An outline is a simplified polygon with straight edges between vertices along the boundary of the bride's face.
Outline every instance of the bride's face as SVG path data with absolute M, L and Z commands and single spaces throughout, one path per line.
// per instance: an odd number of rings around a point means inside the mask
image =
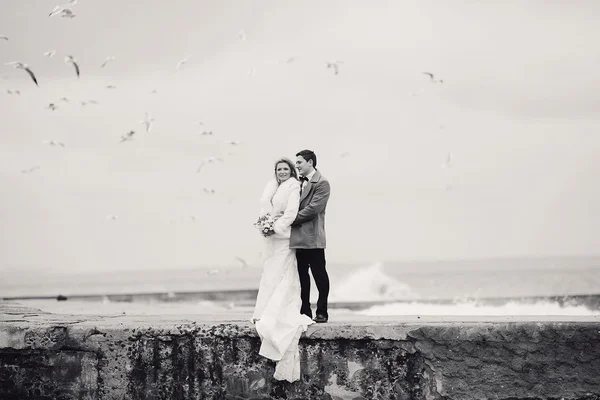
M 288 164 L 281 162 L 283 163 L 278 163 L 276 167 L 276 173 L 277 179 L 281 182 L 283 182 L 290 178 L 291 174 L 291 172 L 290 168 Z

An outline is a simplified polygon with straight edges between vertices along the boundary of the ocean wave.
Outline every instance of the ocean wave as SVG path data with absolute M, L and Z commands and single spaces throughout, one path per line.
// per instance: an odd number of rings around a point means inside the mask
M 533 303 L 526 303 L 515 301 L 510 301 L 501 305 L 490 305 L 482 304 L 476 301 L 467 301 L 448 304 L 441 304 L 418 302 L 397 302 L 373 306 L 365 310 L 356 312 L 361 315 L 376 316 L 427 315 L 481 316 L 542 315 L 578 315 L 582 316 L 599 315 L 600 311 L 596 310 L 592 310 L 583 305 L 568 305 L 562 306 L 556 302 L 546 301 L 541 301 Z
M 329 300 L 333 302 L 358 302 L 381 301 L 408 299 L 418 299 L 420 296 L 412 290 L 410 286 L 394 278 L 385 272 L 383 263 L 377 262 L 374 264 L 361 268 L 345 278 L 340 282 L 332 285 L 329 297 Z

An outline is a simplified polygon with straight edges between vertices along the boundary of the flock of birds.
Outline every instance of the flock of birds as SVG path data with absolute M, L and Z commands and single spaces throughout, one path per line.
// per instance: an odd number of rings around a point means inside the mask
M 58 5 L 47 14 L 49 18 L 57 17 L 69 19 L 75 18 L 76 14 L 73 10 L 79 0 L 69 0 L 67 4 L 62 6 Z M 38 88 L 40 84 L 35 73 L 27 63 L 20 61 L 10 61 L 3 64 L 24 71 Z M 69 54 L 64 57 L 64 63 L 72 67 L 76 78 L 80 78 L 82 71 L 79 63 L 75 56 Z M 144 117 L 140 122 L 144 128 L 145 132 L 150 132 L 155 121 L 155 119 L 146 111 Z M 205 159 L 201 162 L 196 172 L 200 173 L 206 165 L 223 162 L 224 158 L 212 156 Z M 343 61 L 336 60 L 325 63 L 325 67 L 332 70 L 334 76 L 339 75 Z M 136 136 L 136 130 L 132 129 L 121 135 L 119 143 L 132 141 Z M 175 64 L 175 72 L 179 71 L 191 58 L 192 54 L 186 56 Z M 430 72 L 423 72 L 429 79 L 430 83 L 443 84 L 443 80 L 437 78 L 435 74 Z M 116 61 L 116 57 L 111 55 L 106 57 L 100 65 L 101 69 Z M 443 168 L 451 168 L 453 161 L 453 155 L 448 152 L 446 160 L 442 165 Z M 50 146 L 66 147 L 63 141 L 47 140 L 43 142 Z M 25 174 L 32 173 L 40 169 L 40 166 L 34 166 L 20 171 Z M 52 58 L 57 54 L 57 50 L 48 50 L 42 54 L 47 58 Z M 241 30 L 237 33 L 239 40 L 244 41 L 248 39 L 245 31 Z M 55 103 L 49 103 L 46 109 L 54 111 L 60 107 Z M 223 143 L 233 146 L 243 143 L 235 140 L 227 140 Z M 20 90 L 7 89 L 6 93 L 10 95 L 20 95 Z M 97 104 L 96 100 L 80 101 L 82 106 L 89 104 Z M 204 187 L 203 191 L 208 194 L 215 194 L 215 189 Z M 235 258 L 246 268 L 249 264 L 240 257 Z M 288 64 L 294 62 L 297 57 L 289 57 L 284 62 Z M 201 135 L 212 136 L 214 131 L 204 130 Z M 9 37 L 5 35 L 0 35 L 0 41 L 10 41 Z M 107 219 L 115 220 L 119 218 L 115 215 L 108 215 Z M 105 85 L 106 89 L 116 89 L 116 85 Z M 340 153 L 341 158 L 349 156 L 351 152 Z M 60 101 L 69 103 L 68 97 L 61 97 Z M 195 121 L 194 125 L 204 125 L 203 121 Z M 250 69 L 248 75 L 254 75 L 254 69 Z M 446 190 L 452 189 L 450 185 L 446 185 Z M 158 93 L 154 89 L 151 94 Z M 190 220 L 195 221 L 193 215 Z

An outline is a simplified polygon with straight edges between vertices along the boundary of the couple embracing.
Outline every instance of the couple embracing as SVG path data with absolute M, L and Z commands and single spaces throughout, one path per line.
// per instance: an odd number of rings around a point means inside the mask
M 325 211 L 330 193 L 329 181 L 316 169 L 317 157 L 312 150 L 302 150 L 296 154 L 295 168 L 291 161 L 284 158 L 275 162 L 275 178 L 267 184 L 261 198 L 261 216 L 270 215 L 276 217 L 265 239 L 263 270 L 252 320 L 262 341 L 259 354 L 276 362 L 274 379 L 292 382 L 300 379 L 299 338 L 310 324 L 328 322 L 327 300 L 329 291 L 329 279 L 326 271 L 325 248 Z M 309 268 L 313 276 L 319 293 L 315 318 L 313 318 L 310 302 L 310 283 Z

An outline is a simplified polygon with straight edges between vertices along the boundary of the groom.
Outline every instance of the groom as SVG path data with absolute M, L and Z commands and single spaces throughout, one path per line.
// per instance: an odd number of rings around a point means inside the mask
M 314 152 L 310 150 L 302 150 L 296 154 L 296 164 L 301 180 L 300 204 L 297 216 L 291 227 L 290 248 L 296 249 L 296 253 L 301 289 L 301 296 L 302 304 L 300 312 L 312 318 L 312 312 L 310 304 L 310 283 L 309 269 L 310 269 L 316 284 L 319 294 L 315 322 L 324 323 L 328 321 L 327 300 L 329 292 L 329 278 L 326 270 L 325 249 L 326 245 L 325 226 L 325 210 L 330 194 L 330 186 L 328 180 L 316 169 L 317 163 L 317 158 Z

